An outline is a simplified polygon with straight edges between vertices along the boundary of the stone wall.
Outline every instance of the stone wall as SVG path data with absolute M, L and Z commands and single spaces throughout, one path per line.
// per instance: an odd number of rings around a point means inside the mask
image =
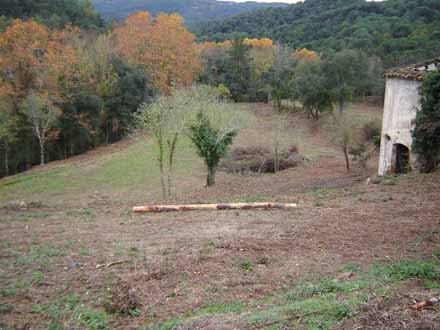
M 396 78 L 387 78 L 386 83 L 384 109 L 380 152 L 379 169 L 379 175 L 383 175 L 389 173 L 393 173 L 395 168 L 396 156 L 395 152 L 396 148 L 396 144 L 401 144 L 407 147 L 411 152 L 412 139 L 411 132 L 413 128 L 415 118 L 417 112 L 420 107 L 420 97 L 419 93 L 420 81 Z M 410 152 L 410 167 L 416 168 L 416 156 Z

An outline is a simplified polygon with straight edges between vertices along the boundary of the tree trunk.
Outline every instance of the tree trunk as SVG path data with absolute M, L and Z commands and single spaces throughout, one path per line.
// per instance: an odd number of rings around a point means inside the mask
M 347 148 L 347 146 L 344 146 L 343 149 L 346 165 L 347 172 L 350 172 L 350 166 L 348 153 Z
M 339 99 L 339 112 L 342 114 L 344 110 L 344 100 L 341 96 Z
M 162 191 L 163 198 L 166 198 L 167 196 L 167 192 L 165 182 L 164 163 L 164 149 L 162 136 L 159 132 L 158 138 L 159 156 L 158 158 L 160 171 L 160 176 Z
M 9 164 L 8 153 L 9 149 L 8 144 L 9 143 L 5 142 L 4 158 L 5 170 L 5 175 L 8 176 L 9 174 Z
M 176 205 L 163 205 L 141 206 L 137 206 L 133 208 L 133 211 L 137 213 L 148 212 L 162 212 L 181 211 L 204 210 L 222 210 L 245 209 L 292 209 L 297 208 L 297 204 L 273 203 L 230 203 L 228 204 L 198 204 Z
M 208 166 L 207 184 L 208 187 L 215 185 L 216 166 Z
M 318 120 L 319 120 L 319 108 L 316 108 L 315 111 L 315 119 Z
M 276 101 L 278 113 L 279 112 L 281 111 L 282 104 L 282 100 L 279 98 L 278 97 Z
M 45 163 L 45 143 L 43 139 L 40 139 L 40 165 L 44 165 Z
M 177 132 L 174 136 L 172 142 L 168 141 L 169 154 L 168 165 L 168 174 L 167 172 L 168 180 L 168 193 L 170 197 L 172 193 L 173 178 L 172 177 L 173 175 L 174 159 L 178 138 L 178 134 Z

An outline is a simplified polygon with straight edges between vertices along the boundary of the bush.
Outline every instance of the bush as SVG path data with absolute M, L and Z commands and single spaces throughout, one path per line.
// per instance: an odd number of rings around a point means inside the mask
M 376 144 L 377 136 L 380 139 L 382 127 L 381 122 L 378 120 L 372 120 L 362 125 L 361 130 L 362 137 L 368 142 L 372 142 Z
M 422 172 L 430 172 L 436 169 L 439 162 L 440 148 L 440 71 L 437 71 L 428 75 L 424 80 L 421 89 L 421 110 L 417 112 L 416 119 L 415 128 L 412 133 L 413 137 L 413 143 L 412 147 L 414 152 L 418 154 Z

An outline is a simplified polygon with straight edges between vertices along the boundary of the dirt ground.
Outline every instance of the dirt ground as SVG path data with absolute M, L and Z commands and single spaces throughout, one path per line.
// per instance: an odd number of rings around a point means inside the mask
M 175 213 L 136 215 L 131 212 L 131 205 L 100 198 L 69 205 L 67 209 L 60 206 L 42 205 L 0 209 L 0 237 L 2 244 L 0 255 L 0 286 L 9 292 L 0 299 L 12 309 L 0 314 L 0 327 L 13 326 L 17 329 L 46 329 L 50 320 L 48 314 L 35 313 L 36 306 L 45 306 L 63 299 L 70 294 L 76 294 L 88 305 L 101 309 L 114 287 L 126 283 L 141 301 L 137 317 L 115 317 L 111 322 L 111 329 L 139 329 L 147 321 L 166 320 L 185 315 L 212 303 L 252 302 L 294 286 L 299 280 L 334 274 L 347 264 L 356 263 L 365 268 L 375 263 L 411 259 L 427 259 L 440 247 L 440 173 L 429 175 L 411 175 L 390 179 L 379 184 L 366 184 L 366 178 L 374 172 L 374 163 L 368 171 L 347 174 L 341 157 L 329 155 L 312 160 L 303 167 L 263 176 L 236 176 L 220 172 L 216 189 L 188 187 L 186 193 L 179 195 L 178 202 L 199 202 L 233 200 L 261 201 L 266 200 L 298 202 L 298 209 L 289 211 L 240 211 Z M 355 321 L 351 320 L 338 325 L 338 329 L 405 329 L 398 321 L 392 326 L 383 320 L 383 311 L 408 306 L 400 299 L 380 308 L 374 302 Z M 239 329 L 236 320 L 208 318 L 204 325 L 193 329 Z M 329 149 L 330 144 L 324 136 L 317 134 L 310 142 Z M 438 308 L 424 318 L 412 317 L 417 323 L 438 318 Z M 420 291 L 419 287 L 408 284 L 402 292 L 414 293 Z M 60 323 L 69 329 L 70 320 L 64 316 Z

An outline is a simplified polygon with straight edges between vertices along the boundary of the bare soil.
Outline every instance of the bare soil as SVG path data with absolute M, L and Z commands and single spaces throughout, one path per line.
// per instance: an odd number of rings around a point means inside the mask
M 301 279 L 335 274 L 338 269 L 353 261 L 365 267 L 375 263 L 417 258 L 427 258 L 440 247 L 440 173 L 429 175 L 410 175 L 379 184 L 365 184 L 366 177 L 374 173 L 374 166 L 365 172 L 346 173 L 342 157 L 328 156 L 312 160 L 303 167 L 288 170 L 272 175 L 240 177 L 220 172 L 215 189 L 191 187 L 176 199 L 180 202 L 197 202 L 243 200 L 257 201 L 268 200 L 299 202 L 299 209 L 290 211 L 231 211 L 174 213 L 139 215 L 131 214 L 131 205 L 105 199 L 85 200 L 68 208 L 44 206 L 20 210 L 0 209 L 0 239 L 3 243 L 0 253 L 0 288 L 5 289 L 16 283 L 16 293 L 2 296 L 4 302 L 13 305 L 13 311 L 0 314 L 1 320 L 17 329 L 46 329 L 48 317 L 32 312 L 35 306 L 49 304 L 75 292 L 88 304 L 101 309 L 116 283 L 127 283 L 139 299 L 141 305 L 138 317 L 118 316 L 112 323 L 112 329 L 136 329 L 147 321 L 165 320 L 185 314 L 212 303 L 247 302 L 259 299 L 293 286 Z M 384 307 L 381 302 L 372 303 L 359 319 L 339 325 L 339 329 L 405 329 L 398 319 L 406 318 L 408 322 L 424 322 L 432 327 L 439 316 L 407 314 L 408 301 L 388 301 Z M 238 326 L 236 320 L 219 319 L 206 319 L 203 329 L 233 329 Z M 326 148 L 332 146 L 316 127 L 310 127 L 318 132 L 311 142 Z M 409 284 L 402 290 L 410 294 L 420 289 Z M 408 329 L 426 329 L 411 324 Z M 44 278 L 36 278 L 36 272 L 44 273 Z M 17 281 L 28 281 L 21 287 Z M 394 308 L 404 308 L 397 313 Z

